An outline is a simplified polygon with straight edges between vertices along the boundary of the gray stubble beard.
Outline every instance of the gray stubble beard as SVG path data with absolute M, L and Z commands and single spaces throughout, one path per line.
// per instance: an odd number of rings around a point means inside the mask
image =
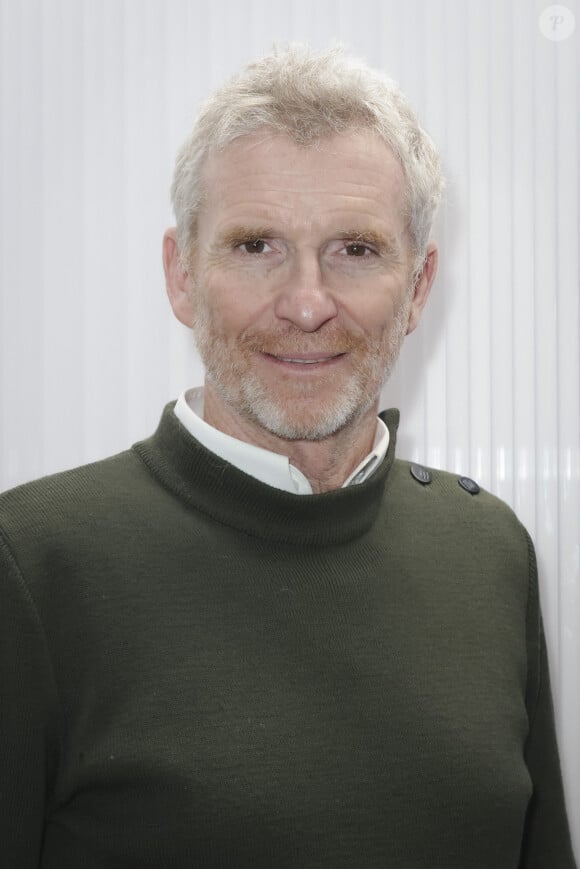
M 204 301 L 198 298 L 195 305 L 196 319 L 193 329 L 196 345 L 206 369 L 206 380 L 220 397 L 236 413 L 281 439 L 292 441 L 298 440 L 317 441 L 330 437 L 347 426 L 356 424 L 378 400 L 381 390 L 390 377 L 399 355 L 406 334 L 413 292 L 408 290 L 388 332 L 381 337 L 371 357 L 359 360 L 357 367 L 339 396 L 331 401 L 321 402 L 311 384 L 306 384 L 306 395 L 299 399 L 315 406 L 308 419 L 291 419 L 289 410 L 264 385 L 257 376 L 244 370 L 237 364 L 235 352 L 231 352 L 213 323 Z M 332 371 L 323 382 L 327 384 L 332 376 Z

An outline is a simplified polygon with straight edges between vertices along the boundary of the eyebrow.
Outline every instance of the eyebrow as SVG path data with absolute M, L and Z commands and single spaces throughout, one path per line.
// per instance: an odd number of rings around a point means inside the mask
M 261 226 L 248 226 L 238 225 L 218 235 L 216 241 L 218 247 L 230 248 L 235 246 L 244 242 L 252 242 L 262 239 L 266 240 L 275 236 L 275 232 L 271 227 Z

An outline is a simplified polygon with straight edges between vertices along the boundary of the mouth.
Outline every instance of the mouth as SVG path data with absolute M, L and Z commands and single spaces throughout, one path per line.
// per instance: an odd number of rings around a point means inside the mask
M 345 356 L 345 353 L 323 354 L 299 354 L 286 356 L 268 353 L 262 354 L 272 361 L 284 364 L 301 365 L 305 366 L 327 364 L 338 360 Z
M 317 364 L 327 362 L 337 357 L 335 356 L 326 356 L 314 358 L 285 357 L 278 356 L 273 358 L 275 358 L 282 362 L 308 365 L 313 364 Z

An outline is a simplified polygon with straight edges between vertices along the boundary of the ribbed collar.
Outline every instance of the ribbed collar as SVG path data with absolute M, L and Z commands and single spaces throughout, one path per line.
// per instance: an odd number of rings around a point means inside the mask
M 205 448 L 186 430 L 174 413 L 175 401 L 165 407 L 157 430 L 149 439 L 136 443 L 133 448 L 156 478 L 185 502 L 223 524 L 255 537 L 292 544 L 331 544 L 356 538 L 367 531 L 375 521 L 394 459 L 399 413 L 395 408 L 384 412 L 380 416 L 389 429 L 390 438 L 388 451 L 380 466 L 368 480 L 358 485 L 321 494 L 298 495 L 278 490 L 246 474 Z

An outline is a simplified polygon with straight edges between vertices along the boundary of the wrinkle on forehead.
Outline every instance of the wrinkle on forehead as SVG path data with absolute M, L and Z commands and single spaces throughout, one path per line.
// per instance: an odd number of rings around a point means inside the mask
M 283 176 L 303 175 L 303 169 L 300 165 L 297 170 L 292 168 L 292 163 L 299 160 L 306 153 L 321 153 L 331 158 L 340 156 L 347 163 L 375 150 L 377 144 L 385 153 L 385 165 L 394 162 L 399 169 L 399 180 L 403 189 L 405 185 L 403 168 L 392 149 L 373 130 L 352 130 L 327 136 L 307 145 L 297 143 L 290 137 L 271 128 L 265 127 L 253 133 L 235 139 L 219 151 L 209 155 L 205 163 L 203 175 L 210 178 L 217 169 L 218 175 L 228 168 L 228 164 L 233 167 L 247 155 L 258 149 L 264 149 L 264 167 L 267 171 L 267 156 L 275 149 L 281 146 L 287 149 L 285 165 L 276 168 L 276 175 Z

